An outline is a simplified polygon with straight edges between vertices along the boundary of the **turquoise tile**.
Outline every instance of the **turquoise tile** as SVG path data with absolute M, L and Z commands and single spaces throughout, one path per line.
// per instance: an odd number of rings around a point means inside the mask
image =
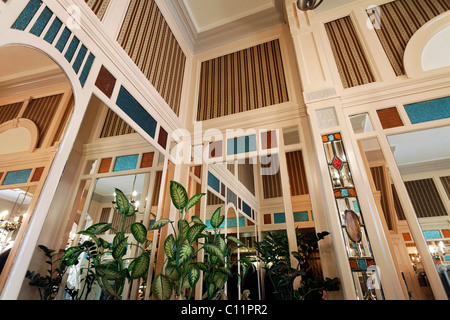
M 55 47 L 58 51 L 63 52 L 64 49 L 71 35 L 71 31 L 66 27 L 62 33 Z
M 286 222 L 285 215 L 285 213 L 276 213 L 272 216 L 274 216 L 274 222 L 275 224 L 284 223 Z
M 251 208 L 247 203 L 243 201 L 242 206 L 242 210 L 248 217 L 252 218 L 252 212 Z
M 115 163 L 113 171 L 115 172 L 119 171 L 130 170 L 136 169 L 139 155 L 137 153 L 136 155 L 132 155 L 126 156 L 117 157 Z
M 414 124 L 431 121 L 443 119 L 450 118 L 450 96 L 446 97 L 427 101 L 405 105 L 404 107 L 407 114 L 410 119 L 412 124 Z
M 220 193 L 220 181 L 210 172 L 208 172 L 208 186 L 209 186 L 213 189 L 219 193 Z
M 80 79 L 79 79 L 82 86 L 83 88 L 92 67 L 95 57 L 92 53 L 90 53 L 86 61 L 80 76 Z
M 308 212 L 306 211 L 302 212 L 294 212 L 294 221 L 296 222 L 309 221 Z
M 142 106 L 126 89 L 122 86 L 119 92 L 116 104 L 120 108 L 147 133 L 153 138 L 155 138 L 155 133 L 157 125 L 156 121 Z
M 425 230 L 423 232 L 425 239 L 438 239 L 442 237 L 442 236 L 439 230 Z
M 53 43 L 58 33 L 62 26 L 62 21 L 55 17 L 44 38 L 45 41 L 51 44 Z
M 85 57 L 87 53 L 87 48 L 83 45 L 82 45 L 77 56 L 73 65 L 73 68 L 76 73 L 78 73 L 82 63 L 83 62 Z
M 245 153 L 256 151 L 256 135 L 248 135 L 250 136 L 238 137 L 230 139 L 227 140 L 227 155 L 229 155 Z
M 48 7 L 45 7 L 41 14 L 33 26 L 30 31 L 30 33 L 35 35 L 39 37 L 49 22 L 50 18 L 52 17 L 53 13 Z
M 28 182 L 29 177 L 32 171 L 32 169 L 28 169 L 26 170 L 14 171 L 8 172 L 2 184 L 3 185 L 8 185 L 24 183 Z
M 11 28 L 13 29 L 20 30 L 25 30 L 41 6 L 43 1 L 39 0 L 30 0 L 27 5 L 14 23 Z
M 80 43 L 80 40 L 76 37 L 74 36 L 65 54 L 65 56 L 66 60 L 70 63 L 71 62 L 78 47 Z

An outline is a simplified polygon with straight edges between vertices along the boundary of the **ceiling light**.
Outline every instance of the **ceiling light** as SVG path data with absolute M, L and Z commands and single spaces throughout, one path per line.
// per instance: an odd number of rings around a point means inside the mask
M 305 11 L 309 10 L 313 10 L 319 6 L 322 2 L 324 0 L 297 0 L 297 6 L 300 10 Z

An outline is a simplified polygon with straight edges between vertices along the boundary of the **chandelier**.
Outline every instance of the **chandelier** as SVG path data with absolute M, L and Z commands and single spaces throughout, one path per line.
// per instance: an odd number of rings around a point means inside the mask
M 305 11 L 309 10 L 313 10 L 319 6 L 322 2 L 324 0 L 297 0 L 297 6 L 300 10 Z

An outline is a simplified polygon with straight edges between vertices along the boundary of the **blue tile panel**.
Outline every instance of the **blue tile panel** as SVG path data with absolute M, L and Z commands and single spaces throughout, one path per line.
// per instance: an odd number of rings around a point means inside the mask
M 285 213 L 276 213 L 272 216 L 274 216 L 274 222 L 275 224 L 284 223 L 286 222 L 285 215 Z
M 8 172 L 2 184 L 3 185 L 8 185 L 24 183 L 28 182 L 29 177 L 32 171 L 32 169 L 26 169 L 28 170 L 24 170 Z
M 131 170 L 136 169 L 139 155 L 137 153 L 136 155 L 132 155 L 126 156 L 117 157 L 115 163 L 113 171 L 116 172 L 116 171 Z
M 122 86 L 119 92 L 116 104 L 138 125 L 148 134 L 153 138 L 155 137 L 155 133 L 157 124 L 156 120 L 146 111 L 126 89 Z
M 55 47 L 62 53 L 71 35 L 71 32 L 66 26 L 60 37 Z
M 243 201 L 242 207 L 242 211 L 249 217 L 253 218 L 252 215 L 252 210 L 250 206 L 246 203 Z
M 306 211 L 302 212 L 294 212 L 294 221 L 296 222 L 309 221 L 308 212 Z
M 76 73 L 78 73 L 84 59 L 87 53 L 87 49 L 83 44 L 80 49 L 73 65 L 73 68 Z
M 212 187 L 211 188 L 219 193 L 220 193 L 220 181 L 210 172 L 208 172 L 208 186 Z
M 423 232 L 425 239 L 438 239 L 442 237 L 441 234 L 439 230 L 425 230 Z
M 450 96 L 447 97 L 406 105 L 404 107 L 410 119 L 412 124 L 414 124 L 431 121 L 443 119 L 450 118 Z
M 55 17 L 44 38 L 45 41 L 51 44 L 53 43 L 58 33 L 62 26 L 62 21 Z
M 48 7 L 45 7 L 41 14 L 32 28 L 31 27 L 30 33 L 35 35 L 39 37 L 49 22 L 50 18 L 52 17 L 53 13 Z
M 31 0 L 22 12 L 14 23 L 11 28 L 13 29 L 20 30 L 25 30 L 32 19 L 41 6 L 43 1 L 39 0 Z
M 250 135 L 248 136 L 240 137 L 229 139 L 227 141 L 227 155 L 230 155 L 250 152 L 255 151 L 256 151 L 256 135 Z
M 206 220 L 205 222 L 206 228 L 204 229 L 213 229 L 212 225 L 211 227 L 211 222 L 210 220 Z M 224 228 L 225 228 L 225 219 L 219 227 L 219 229 Z
M 92 67 L 95 57 L 91 52 L 89 55 L 89 56 L 86 61 L 82 73 L 81 71 L 80 79 L 79 79 L 82 86 L 83 88 Z
M 74 36 L 66 52 L 65 57 L 69 63 L 71 62 L 76 51 L 79 45 L 80 41 L 77 37 Z
M 233 218 L 228 218 L 227 221 L 227 227 L 229 228 L 233 227 L 237 227 L 238 220 L 239 222 L 239 227 L 244 227 L 245 225 L 245 218 L 243 217 L 239 217 L 239 219 Z

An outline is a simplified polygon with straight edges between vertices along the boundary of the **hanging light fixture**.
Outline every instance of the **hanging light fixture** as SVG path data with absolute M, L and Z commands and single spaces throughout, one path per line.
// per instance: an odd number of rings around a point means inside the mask
M 304 11 L 313 10 L 319 6 L 322 2 L 324 0 L 297 0 L 297 6 L 300 10 Z

